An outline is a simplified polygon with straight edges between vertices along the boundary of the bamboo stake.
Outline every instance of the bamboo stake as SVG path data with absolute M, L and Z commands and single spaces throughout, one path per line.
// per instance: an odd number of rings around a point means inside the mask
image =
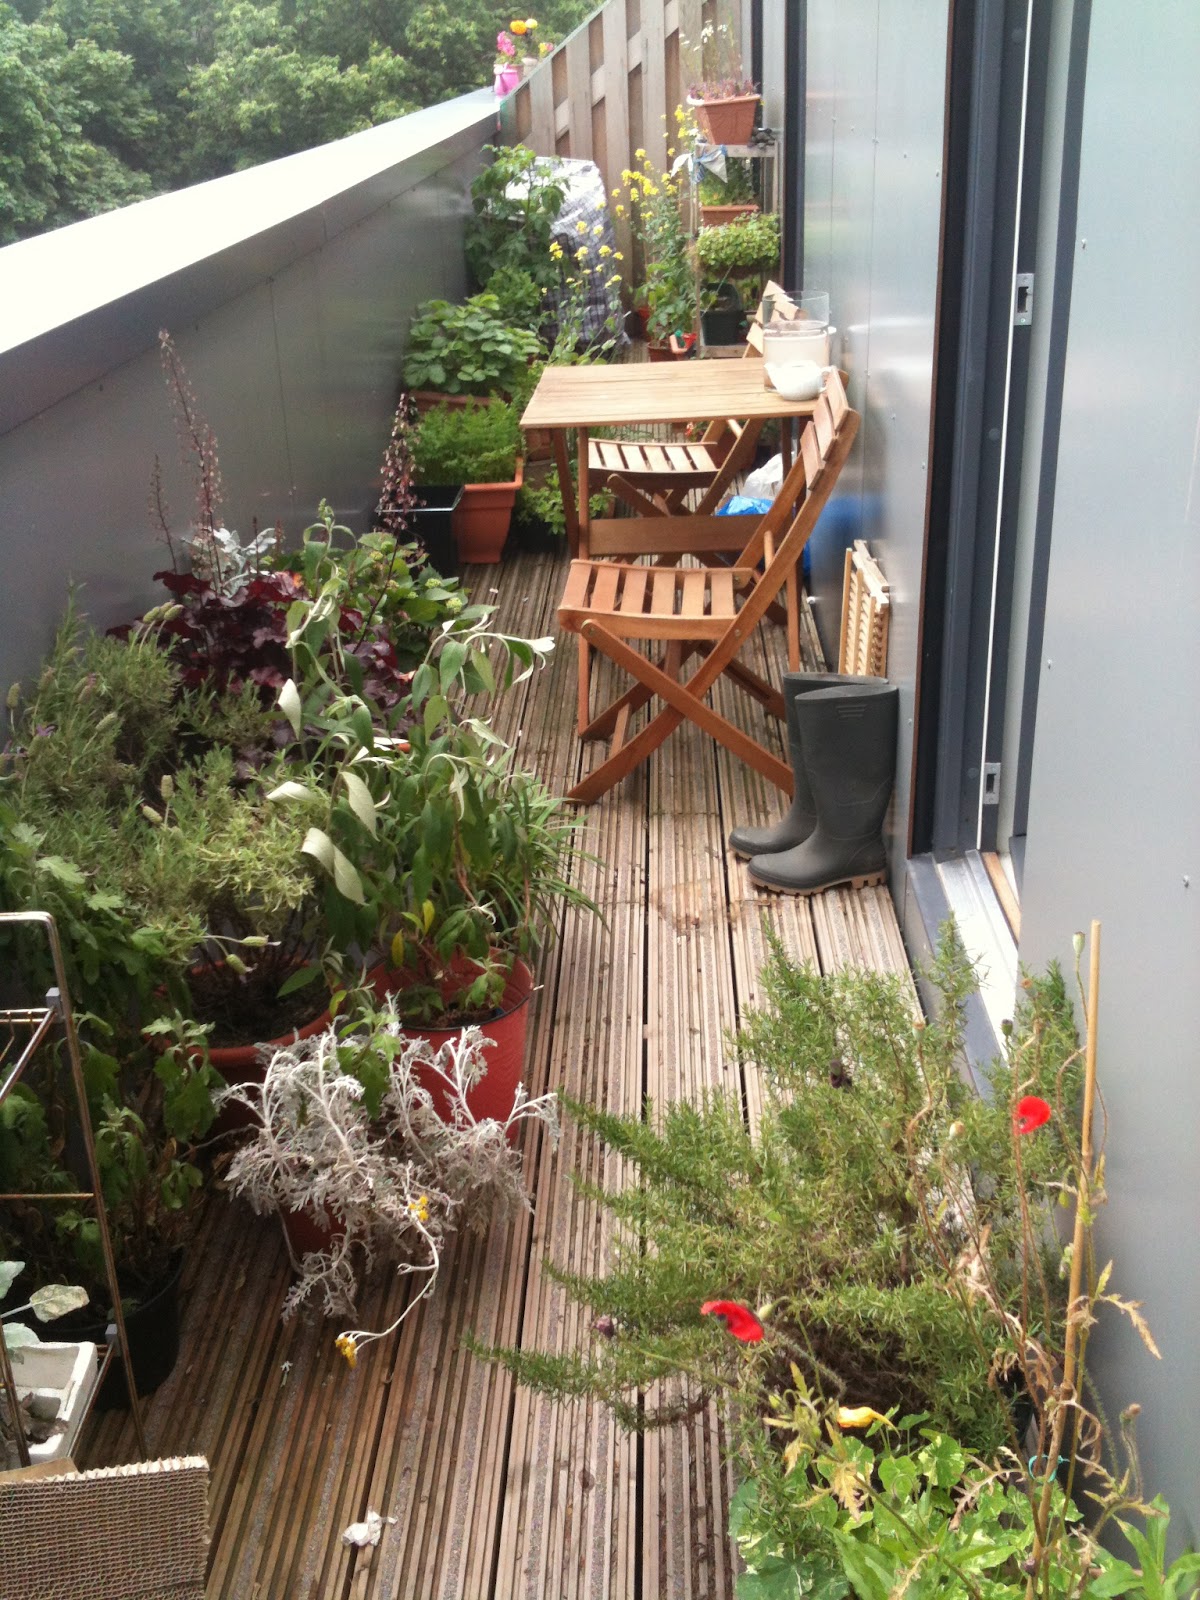
M 1079 1312 L 1087 1218 L 1091 1215 L 1090 1199 L 1093 1153 L 1092 1132 L 1096 1081 L 1098 1026 L 1100 921 L 1093 920 L 1090 927 L 1090 955 L 1085 1017 L 1086 1034 L 1084 1091 L 1081 1136 L 1079 1185 L 1076 1200 L 1062 1381 L 1059 1390 L 1060 1400 L 1054 1418 L 1043 1486 L 1035 1520 L 1035 1539 L 1026 1591 L 1027 1600 L 1032 1600 L 1044 1553 L 1052 1490 L 1067 1416 L 1061 1399 L 1074 1396 L 1081 1330 Z

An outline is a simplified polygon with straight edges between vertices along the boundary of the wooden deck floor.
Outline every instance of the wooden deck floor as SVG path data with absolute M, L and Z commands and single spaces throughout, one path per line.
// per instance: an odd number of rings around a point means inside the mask
M 604 1262 L 605 1223 L 569 1181 L 572 1173 L 613 1178 L 594 1142 L 569 1127 L 556 1150 L 532 1134 L 523 1152 L 535 1213 L 452 1245 L 436 1296 L 350 1370 L 333 1348 L 334 1328 L 314 1321 L 279 1322 L 288 1264 L 276 1227 L 217 1197 L 187 1267 L 184 1348 L 177 1370 L 147 1408 L 152 1452 L 206 1455 L 211 1465 L 211 1596 L 223 1600 L 385 1600 L 729 1600 L 734 1572 L 725 1528 L 730 1479 L 715 1415 L 643 1441 L 618 1434 L 606 1411 L 581 1403 L 554 1407 L 463 1352 L 462 1334 L 550 1349 L 577 1349 L 588 1331 L 544 1269 L 546 1261 L 582 1270 Z M 577 877 L 604 911 L 605 922 L 572 912 L 540 971 L 528 1066 L 533 1092 L 556 1086 L 621 1111 L 723 1085 L 742 1089 L 751 1117 L 760 1103 L 757 1083 L 741 1083 L 722 1040 L 757 996 L 766 921 L 794 954 L 830 969 L 849 963 L 902 971 L 905 957 L 887 891 L 832 892 L 804 901 L 757 895 L 723 844 L 733 822 L 772 820 L 778 796 L 701 734 L 681 729 L 647 767 L 588 811 Z M 575 650 L 568 638 L 544 672 L 512 695 L 495 722 L 530 765 L 561 792 L 595 756 L 573 737 Z M 564 562 L 525 555 L 473 574 L 481 591 L 496 583 L 500 625 L 529 636 L 552 632 Z M 120 1414 L 94 1420 L 82 1455 L 87 1466 L 133 1457 L 131 1433 Z M 375 1551 L 347 1550 L 341 1532 L 371 1508 L 393 1518 Z M 386 1277 L 367 1297 L 360 1325 L 386 1326 L 401 1305 L 401 1289 Z M 761 735 L 762 712 L 722 688 L 719 708 Z

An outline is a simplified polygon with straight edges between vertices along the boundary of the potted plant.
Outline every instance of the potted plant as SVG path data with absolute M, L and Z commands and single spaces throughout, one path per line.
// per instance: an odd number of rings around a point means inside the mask
M 17 1437 L 23 1433 L 31 1466 L 70 1455 L 98 1378 L 97 1346 L 89 1342 L 69 1343 L 43 1341 L 30 1324 L 11 1320 L 29 1311 L 43 1325 L 87 1304 L 87 1292 L 77 1285 L 49 1284 L 31 1292 L 28 1302 L 0 1312 L 3 1322 L 1 1332 L 17 1392 L 15 1415 L 10 1397 L 0 1388 L 0 1471 L 22 1466 Z M 23 1261 L 0 1261 L 0 1301 L 5 1299 L 26 1266 Z
M 421 417 L 412 445 L 415 484 L 418 494 L 435 485 L 464 485 L 463 494 L 451 518 L 458 557 L 463 562 L 498 563 L 509 529 L 515 496 L 522 482 L 520 432 L 514 407 L 495 399 L 489 402 L 473 401 L 460 409 L 438 406 Z
M 537 156 L 526 145 L 486 146 L 484 153 L 491 158 L 471 182 L 472 211 L 464 228 L 464 250 L 474 283 L 485 289 L 498 269 L 511 268 L 530 275 L 539 289 L 554 290 L 558 274 L 549 252 L 566 192 L 566 181 L 551 159 Z
M 736 282 L 728 281 L 721 284 L 702 301 L 701 324 L 703 341 L 706 346 L 727 346 L 741 343 L 746 327 L 746 315 Z
M 541 349 L 536 334 L 508 322 L 496 295 L 481 292 L 459 305 L 442 300 L 430 300 L 418 307 L 411 325 L 403 378 L 420 410 L 444 402 L 444 397 L 485 396 L 515 392 L 529 363 L 539 355 Z
M 726 158 L 724 177 L 708 167 L 702 169 L 697 195 L 702 223 L 711 227 L 759 211 L 750 161 L 743 158 Z
M 517 46 L 510 32 L 502 29 L 496 36 L 496 56 L 494 66 L 494 89 L 497 96 L 506 96 L 516 88 L 521 79 L 521 70 L 517 60 Z
M 451 700 L 496 685 L 495 652 L 503 659 L 505 687 L 525 676 L 550 648 L 550 641 L 526 641 L 494 634 L 482 620 L 446 628 L 413 680 L 406 738 L 379 736 L 355 705 L 333 699 L 320 687 L 292 693 L 294 718 L 321 720 L 337 765 L 282 787 L 272 798 L 300 810 L 310 825 L 303 850 L 324 869 L 328 962 L 344 974 L 361 968 L 360 952 L 375 951 L 383 958 L 365 984 L 370 994 L 395 993 L 400 1020 L 423 1029 L 454 1031 L 464 1024 L 517 1016 L 516 1029 L 523 1029 L 532 980 L 524 966 L 551 933 L 561 904 L 591 904 L 566 880 L 565 865 L 577 825 L 531 774 L 520 771 L 485 723 L 456 714 Z M 524 1055 L 518 1032 L 513 1053 Z
M 701 229 L 696 240 L 696 254 L 701 274 L 706 283 L 718 289 L 732 279 L 746 280 L 748 303 L 756 303 L 761 294 L 762 281 L 777 270 L 780 253 L 779 217 L 772 213 L 757 213 L 720 226 Z
M 557 1135 L 556 1100 L 553 1094 L 529 1101 L 519 1086 L 505 1115 L 483 1115 L 473 1108 L 473 1092 L 494 1069 L 480 1032 L 470 1028 L 439 1050 L 403 1034 L 391 1005 L 340 1036 L 332 1030 L 270 1056 L 261 1086 L 228 1091 L 253 1113 L 258 1132 L 235 1156 L 228 1175 L 230 1186 L 258 1211 L 305 1219 L 312 1248 L 297 1250 L 299 1276 L 284 1302 L 285 1317 L 318 1292 L 327 1314 L 353 1312 L 360 1273 L 379 1257 L 420 1284 L 395 1322 L 383 1331 L 345 1330 L 335 1342 L 353 1367 L 360 1347 L 390 1333 L 435 1286 L 446 1236 L 455 1228 L 485 1229 L 495 1213 L 528 1207 L 515 1140 L 521 1127 L 535 1121 Z M 449 1105 L 440 1116 L 434 1102 L 439 1092 Z
M 707 23 L 702 30 L 697 55 L 698 74 L 688 91 L 687 102 L 692 109 L 702 134 L 712 145 L 746 145 L 751 138 L 760 97 L 754 84 L 745 76 L 739 48 L 730 25 Z
M 697 311 L 695 270 L 683 221 L 679 181 L 670 173 L 660 173 L 641 151 L 639 167 L 624 172 L 632 231 L 639 245 L 643 263 L 643 280 L 637 291 L 637 302 L 645 311 L 651 359 L 673 359 L 687 353 L 694 339 Z M 671 349 L 672 336 L 679 336 L 679 349 Z

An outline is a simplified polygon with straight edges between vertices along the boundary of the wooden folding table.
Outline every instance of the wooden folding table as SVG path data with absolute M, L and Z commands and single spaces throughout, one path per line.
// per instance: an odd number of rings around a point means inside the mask
M 805 419 L 813 414 L 817 401 L 791 402 L 765 384 L 761 360 L 749 359 L 735 362 L 693 360 L 680 362 L 546 367 L 521 419 L 525 429 L 548 429 L 552 434 L 572 556 L 585 557 L 699 554 L 740 549 L 747 535 L 745 523 L 713 516 L 736 476 L 751 463 L 762 427 L 769 420 Z M 647 424 L 705 422 L 727 416 L 747 424 L 694 512 L 676 515 L 592 519 L 589 513 L 588 441 L 591 429 Z M 577 431 L 578 496 L 573 502 L 565 431 Z

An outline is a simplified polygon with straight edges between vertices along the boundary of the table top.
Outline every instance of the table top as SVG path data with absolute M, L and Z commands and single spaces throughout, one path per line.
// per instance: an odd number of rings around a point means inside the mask
M 736 419 L 806 417 L 814 413 L 815 400 L 792 402 L 765 386 L 762 360 L 749 358 L 738 361 L 706 361 L 696 359 L 657 363 L 594 364 L 546 367 L 520 421 L 524 428 L 586 428 L 639 423 L 676 422 L 731 417 Z

